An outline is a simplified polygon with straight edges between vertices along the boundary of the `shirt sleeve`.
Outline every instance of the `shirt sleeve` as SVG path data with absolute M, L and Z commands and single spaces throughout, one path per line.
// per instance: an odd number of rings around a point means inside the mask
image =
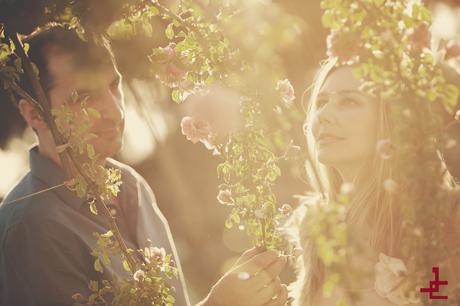
M 20 222 L 9 229 L 2 244 L 0 254 L 0 276 L 1 282 L 0 305 L 5 306 L 13 305 L 32 306 L 57 306 L 74 305 L 72 294 L 80 293 L 87 297 L 90 293 L 88 287 L 88 272 L 82 263 L 80 254 L 82 251 L 80 247 L 63 235 L 64 231 L 56 224 L 40 224 L 36 226 Z
M 178 278 L 170 281 L 171 285 L 174 286 L 176 292 L 174 295 L 176 299 L 175 306 L 188 306 L 190 305 L 185 282 L 181 267 L 179 258 L 167 221 L 156 204 L 156 200 L 152 191 L 144 179 L 139 174 L 138 183 L 138 203 L 137 230 L 138 244 L 141 248 L 147 246 L 147 239 L 149 239 L 153 242 L 153 246 L 162 247 L 165 249 L 166 253 L 172 254 L 173 257 L 178 270 Z

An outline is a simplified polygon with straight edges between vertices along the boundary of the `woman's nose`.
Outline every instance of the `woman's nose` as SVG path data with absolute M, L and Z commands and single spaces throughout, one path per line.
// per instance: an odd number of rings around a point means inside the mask
M 333 101 L 331 101 L 327 103 L 319 110 L 318 115 L 318 120 L 320 124 L 332 124 L 336 122 L 336 117 L 335 106 Z

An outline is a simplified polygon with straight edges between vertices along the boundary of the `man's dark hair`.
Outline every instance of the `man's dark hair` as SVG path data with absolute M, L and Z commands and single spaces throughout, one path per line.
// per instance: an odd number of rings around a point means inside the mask
M 57 54 L 70 54 L 74 63 L 77 67 L 86 68 L 94 70 L 109 64 L 115 64 L 113 53 L 107 41 L 99 45 L 91 41 L 85 41 L 80 38 L 75 30 L 59 25 L 52 25 L 47 28 L 29 36 L 24 42 L 29 44 L 28 56 L 35 64 L 39 70 L 39 80 L 49 99 L 48 93 L 53 84 L 52 78 L 47 68 L 50 56 Z M 14 103 L 19 101 L 20 97 L 15 97 L 15 101 L 10 101 L 10 96 L 0 87 L 0 149 L 5 149 L 10 139 L 18 135 L 21 135 L 26 127 L 26 124 Z M 29 93 L 32 97 L 36 96 L 27 74 L 21 74 L 20 86 Z
M 53 81 L 48 69 L 49 56 L 61 54 L 71 54 L 74 65 L 83 69 L 87 68 L 94 69 L 105 66 L 109 64 L 115 64 L 113 53 L 107 41 L 100 45 L 90 40 L 86 41 L 81 39 L 75 30 L 63 26 L 57 25 L 39 32 L 35 35 L 32 34 L 25 42 L 29 44 L 29 48 L 28 55 L 30 59 L 37 67 L 39 71 L 39 77 L 41 85 L 47 95 L 53 85 Z M 27 75 L 23 74 L 21 78 L 21 87 L 34 96 L 33 88 Z

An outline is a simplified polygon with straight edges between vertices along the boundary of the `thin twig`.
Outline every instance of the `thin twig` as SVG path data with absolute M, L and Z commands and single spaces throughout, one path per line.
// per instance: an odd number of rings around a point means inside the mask
M 39 111 L 40 115 L 44 116 L 43 115 L 43 111 L 44 112 L 42 107 L 38 101 L 37 101 L 24 90 L 15 82 L 4 76 L 5 75 L 0 74 L 0 78 L 10 87 L 12 88 L 17 95 L 33 104 L 34 107 Z
M 63 184 L 56 185 L 52 187 L 47 188 L 34 193 L 23 196 L 8 202 L 2 204 L 2 205 L 6 205 L 10 204 L 26 199 L 30 198 L 43 193 L 56 189 L 60 187 L 65 186 L 66 183 L 61 183 Z

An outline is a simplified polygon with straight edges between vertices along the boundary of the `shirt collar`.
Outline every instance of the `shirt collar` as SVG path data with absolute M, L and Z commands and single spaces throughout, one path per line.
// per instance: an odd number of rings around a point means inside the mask
M 49 187 L 53 187 L 61 184 L 68 180 L 64 171 L 62 168 L 50 159 L 39 153 L 38 146 L 34 146 L 29 150 L 30 164 L 31 174 L 37 178 Z M 86 202 L 77 196 L 76 194 L 65 186 L 61 186 L 53 190 L 63 201 L 69 204 L 74 207 L 79 208 Z

